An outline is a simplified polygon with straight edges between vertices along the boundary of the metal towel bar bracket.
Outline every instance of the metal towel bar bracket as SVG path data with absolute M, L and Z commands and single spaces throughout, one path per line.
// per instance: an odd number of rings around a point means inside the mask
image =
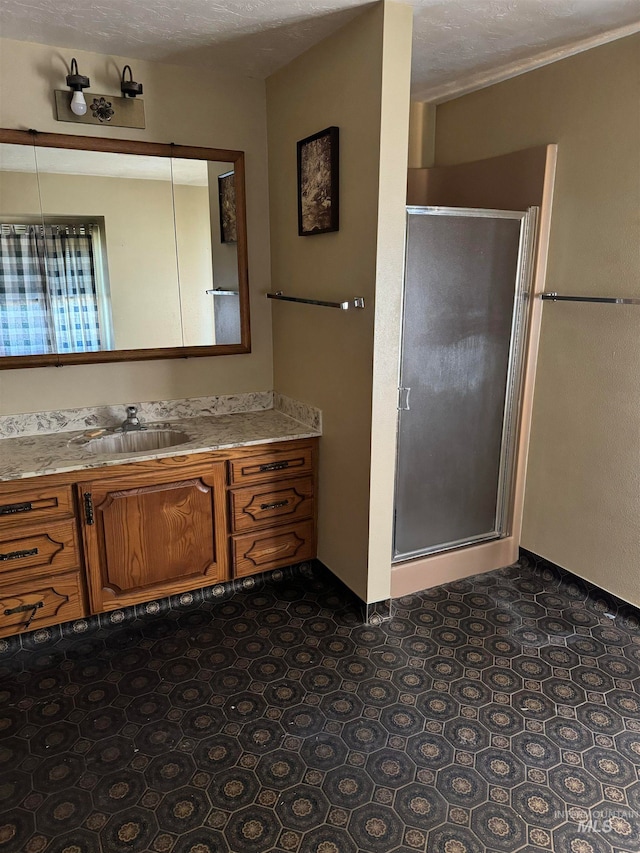
M 365 301 L 363 297 L 356 297 L 346 301 L 340 302 L 336 302 L 320 300 L 316 300 L 289 296 L 285 296 L 281 290 L 274 293 L 267 293 L 266 296 L 269 299 L 321 306 L 335 308 L 343 310 L 347 310 L 350 308 L 365 309 Z
M 561 295 L 555 292 L 545 292 L 541 294 L 541 300 L 558 301 L 566 301 L 592 303 L 623 304 L 627 304 L 640 305 L 640 298 L 616 297 L 577 296 L 569 295 Z

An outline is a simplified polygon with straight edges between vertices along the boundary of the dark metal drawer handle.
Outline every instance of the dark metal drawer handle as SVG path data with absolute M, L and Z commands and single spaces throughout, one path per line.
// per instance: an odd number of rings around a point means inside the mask
M 24 613 L 31 612 L 27 621 L 23 626 L 23 630 L 26 630 L 30 625 L 38 609 L 41 609 L 44 605 L 44 601 L 39 601 L 32 604 L 25 604 L 17 606 L 16 607 L 4 610 L 4 615 L 7 616 L 13 615 L 19 613 Z
M 18 503 L 2 505 L 0 507 L 0 515 L 7 515 L 31 511 L 33 510 L 32 502 L 21 502 L 23 503 Z
M 39 553 L 38 548 L 34 548 L 32 549 L 22 550 L 11 552 L 4 554 L 0 554 L 0 561 L 6 561 L 13 560 L 36 555 Z
M 260 504 L 260 510 L 268 510 L 281 508 L 287 506 L 289 503 L 289 499 L 283 500 L 271 503 Z
M 259 467 L 259 471 L 262 472 L 279 470 L 289 468 L 289 461 L 282 461 L 280 462 L 276 462 L 264 464 Z
M 8 609 L 3 610 L 5 616 L 13 615 L 17 613 L 27 612 L 31 610 L 36 610 L 41 608 L 45 605 L 43 601 L 39 601 L 32 604 L 24 604 Z

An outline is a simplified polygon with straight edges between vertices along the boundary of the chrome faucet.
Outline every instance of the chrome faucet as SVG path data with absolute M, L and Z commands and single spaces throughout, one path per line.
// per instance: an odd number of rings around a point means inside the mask
M 141 423 L 137 415 L 137 407 L 131 405 L 126 407 L 127 416 L 121 425 L 121 429 L 126 432 L 129 431 L 136 431 L 146 429 Z

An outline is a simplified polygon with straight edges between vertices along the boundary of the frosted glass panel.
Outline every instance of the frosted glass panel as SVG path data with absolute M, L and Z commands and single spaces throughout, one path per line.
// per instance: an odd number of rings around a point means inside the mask
M 401 385 L 407 389 L 409 410 L 401 411 L 399 425 L 394 559 L 406 558 L 501 535 L 499 517 L 500 472 L 503 461 L 503 427 L 507 394 L 522 215 L 514 214 L 509 218 L 487 212 L 475 215 L 410 213 L 408 223 Z

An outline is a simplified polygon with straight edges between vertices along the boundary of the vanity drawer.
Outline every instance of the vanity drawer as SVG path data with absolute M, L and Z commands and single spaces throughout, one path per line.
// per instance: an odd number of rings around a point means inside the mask
M 315 539 L 314 522 L 310 520 L 293 525 L 250 534 L 232 536 L 233 566 L 233 577 L 241 577 L 315 558 Z
M 312 477 L 293 480 L 285 480 L 275 483 L 267 483 L 230 491 L 232 532 L 239 532 L 258 528 L 273 524 L 288 523 L 312 517 L 314 513 L 314 489 Z
M 299 446 L 282 447 L 258 454 L 234 458 L 229 461 L 229 469 L 230 483 L 234 485 L 248 483 L 272 481 L 280 476 L 285 476 L 289 474 L 311 474 L 313 465 L 313 449 L 311 445 Z
M 74 509 L 72 490 L 71 485 L 44 485 L 35 483 L 31 480 L 23 485 L 0 486 L 0 532 L 8 528 L 33 522 L 73 517 Z
M 26 629 L 32 630 L 70 620 L 81 618 L 85 615 L 80 574 L 76 572 L 68 572 L 49 579 L 34 579 L 27 573 L 23 573 L 22 580 L 9 583 L 0 582 L 0 637 L 14 634 Z
M 79 564 L 77 536 L 74 521 L 64 521 L 45 525 L 39 530 L 30 526 L 14 527 L 0 531 L 0 583 L 7 574 L 23 568 L 34 572 L 35 576 L 44 571 L 55 571 L 71 568 L 77 568 Z

